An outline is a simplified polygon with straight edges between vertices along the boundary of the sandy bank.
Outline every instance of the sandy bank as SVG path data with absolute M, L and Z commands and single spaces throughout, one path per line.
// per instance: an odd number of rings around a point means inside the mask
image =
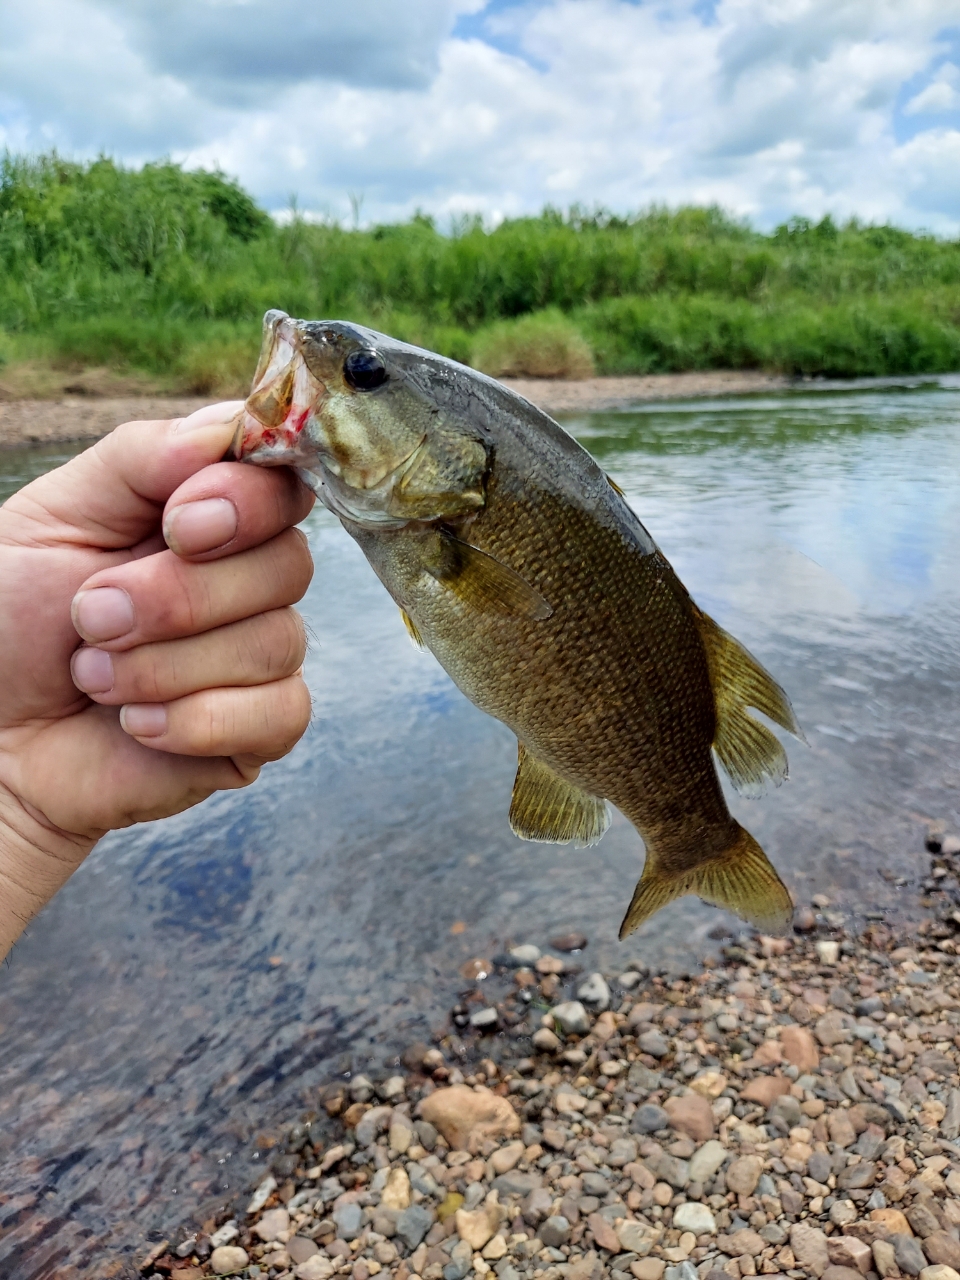
M 506 384 L 550 413 L 588 412 L 615 408 L 642 402 L 783 390 L 791 383 L 785 378 L 754 371 L 710 371 L 629 377 L 608 377 L 569 382 L 533 379 L 506 380 Z M 174 397 L 144 396 L 104 397 L 73 395 L 54 400 L 0 400 L 0 446 L 54 443 L 75 440 L 94 440 L 125 420 L 161 419 L 185 415 L 207 402 L 210 398 L 185 396 Z

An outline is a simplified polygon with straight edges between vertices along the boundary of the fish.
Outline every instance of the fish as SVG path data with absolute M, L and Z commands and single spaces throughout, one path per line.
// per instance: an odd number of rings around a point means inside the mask
M 615 482 L 562 427 L 516 392 L 466 366 L 350 322 L 297 320 L 276 309 L 265 316 L 262 348 L 251 391 L 238 420 L 231 456 L 260 466 L 291 466 L 354 538 L 394 601 L 413 640 L 432 653 L 467 698 L 510 728 L 518 740 L 518 765 L 508 812 L 511 829 L 524 840 L 592 846 L 608 829 L 612 804 L 634 825 L 645 845 L 645 863 L 619 931 L 623 939 L 670 901 L 688 893 L 737 914 L 765 933 L 782 933 L 793 917 L 791 895 L 759 844 L 730 814 L 720 782 L 718 763 L 738 790 L 753 795 L 787 777 L 787 754 L 776 735 L 750 709 L 799 738 L 803 737 L 785 692 L 748 650 L 699 609 Z

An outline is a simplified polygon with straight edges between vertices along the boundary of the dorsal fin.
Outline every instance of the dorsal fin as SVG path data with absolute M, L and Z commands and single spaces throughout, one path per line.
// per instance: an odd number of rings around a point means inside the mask
M 753 707 L 803 741 L 803 736 L 785 693 L 756 659 L 735 639 L 707 615 L 695 608 L 695 617 L 705 647 L 716 710 L 716 728 L 713 748 L 735 787 L 745 795 L 760 795 L 768 781 L 778 786 L 788 775 L 787 755 L 775 735 L 747 712 L 747 707 Z
M 513 832 L 524 840 L 555 843 L 574 843 L 581 847 L 597 843 L 609 825 L 609 814 L 604 800 L 586 793 L 563 780 L 548 766 L 527 751 L 522 743 L 518 743 L 518 768 L 513 790 L 509 818 Z

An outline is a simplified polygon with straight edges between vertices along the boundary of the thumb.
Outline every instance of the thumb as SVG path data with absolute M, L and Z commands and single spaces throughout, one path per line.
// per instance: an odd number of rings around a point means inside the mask
M 243 402 L 234 400 L 205 407 L 184 419 L 132 422 L 120 426 L 70 462 L 24 487 L 0 508 L 0 540 L 47 545 L 70 543 L 115 550 L 134 546 L 156 531 L 165 501 L 189 476 L 224 457 L 233 437 Z

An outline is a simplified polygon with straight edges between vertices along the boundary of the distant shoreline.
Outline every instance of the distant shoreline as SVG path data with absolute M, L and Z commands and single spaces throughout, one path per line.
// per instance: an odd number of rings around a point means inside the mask
M 758 371 L 716 370 L 639 376 L 597 377 L 579 381 L 536 379 L 504 379 L 504 383 L 549 413 L 592 412 L 613 409 L 650 401 L 744 394 L 784 390 L 794 384 L 792 379 Z M 183 416 L 210 402 L 211 397 L 181 396 L 140 396 L 106 397 L 71 395 L 59 399 L 45 400 L 32 399 L 0 400 L 0 447 L 53 444 L 98 439 L 123 421 L 161 419 Z

